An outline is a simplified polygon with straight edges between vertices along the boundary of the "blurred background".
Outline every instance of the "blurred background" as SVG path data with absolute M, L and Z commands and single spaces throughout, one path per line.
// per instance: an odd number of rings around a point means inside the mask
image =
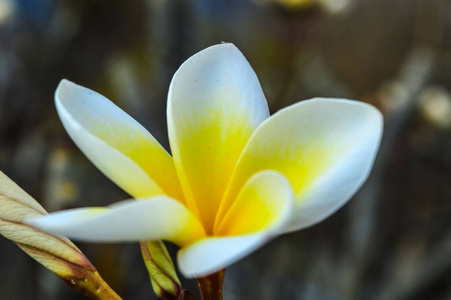
M 133 1 L 101 0 L 0 0 L 0 169 L 40 202 L 49 211 L 82 206 L 106 205 L 129 197 L 96 169 L 74 145 L 60 123 L 53 103 L 53 93 L 60 80 L 66 78 L 97 91 L 109 98 L 140 122 L 167 148 L 166 95 L 172 75 L 184 60 L 200 50 L 223 41 L 232 42 L 243 52 L 258 75 L 272 112 L 298 101 L 318 96 L 358 99 L 376 105 L 385 115 L 385 131 L 380 151 L 371 176 L 359 193 L 340 211 L 324 222 L 306 230 L 282 236 L 227 269 L 224 295 L 229 299 L 451 299 L 451 0 L 137 0 Z M 60 279 L 30 258 L 9 240 L 0 237 L 0 299 L 86 299 L 65 285 Z M 139 249 L 139 244 L 91 244 L 77 243 L 110 285 L 125 299 L 155 299 Z M 197 292 L 195 280 L 184 280 L 184 287 Z M 177 249 L 169 244 L 172 254 Z

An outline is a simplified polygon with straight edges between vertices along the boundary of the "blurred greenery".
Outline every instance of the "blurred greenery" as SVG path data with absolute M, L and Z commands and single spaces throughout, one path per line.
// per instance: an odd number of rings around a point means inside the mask
M 138 0 L 134 1 L 102 0 L 0 0 L 0 169 L 14 180 L 50 211 L 88 205 L 107 205 L 128 197 L 97 170 L 79 151 L 64 131 L 54 108 L 53 92 L 63 77 L 95 90 L 108 97 L 142 124 L 168 149 L 165 111 L 167 92 L 172 75 L 183 61 L 203 48 L 225 41 L 234 43 L 245 55 L 258 75 L 272 112 L 295 102 L 317 96 L 344 97 L 366 101 L 380 108 L 386 117 L 385 133 L 380 152 L 370 179 L 350 203 L 326 221 L 309 229 L 280 237 L 227 269 L 225 284 L 225 299 L 448 299 L 451 295 L 451 0 L 387 0 L 307 1 L 309 5 L 292 5 L 296 1 L 246 0 Z M 0 299 L 85 299 L 65 285 L 54 275 L 28 257 L 9 241 L 3 238 L 0 242 Z M 155 299 L 138 244 L 89 244 L 77 243 L 110 285 L 125 299 Z M 184 288 L 197 290 L 194 280 L 183 280 Z M 170 251 L 174 253 L 176 248 L 169 244 Z

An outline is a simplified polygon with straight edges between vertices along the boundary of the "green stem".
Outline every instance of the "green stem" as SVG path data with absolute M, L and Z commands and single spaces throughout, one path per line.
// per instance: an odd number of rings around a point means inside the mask
M 203 300 L 223 300 L 223 284 L 225 273 L 225 268 L 216 273 L 214 273 L 205 277 L 196 278 L 198 282 L 199 287 L 202 299 Z

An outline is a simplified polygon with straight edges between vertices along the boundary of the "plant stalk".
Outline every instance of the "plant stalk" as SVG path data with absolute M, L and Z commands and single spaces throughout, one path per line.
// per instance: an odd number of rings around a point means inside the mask
M 196 278 L 198 282 L 199 288 L 201 294 L 202 300 L 223 300 L 223 284 L 225 273 L 225 269 L 224 269 L 212 274 L 205 277 Z

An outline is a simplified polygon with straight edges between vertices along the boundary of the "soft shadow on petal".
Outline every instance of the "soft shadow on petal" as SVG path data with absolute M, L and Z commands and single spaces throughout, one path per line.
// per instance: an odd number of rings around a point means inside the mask
M 158 196 L 153 198 L 123 201 L 107 207 L 82 208 L 56 212 L 46 216 L 27 220 L 27 223 L 42 230 L 55 234 L 64 235 L 77 240 L 105 242 L 126 241 L 155 240 L 163 239 L 173 242 L 182 247 L 205 236 L 204 230 L 198 221 L 185 207 L 175 200 L 164 196 Z
M 168 123 L 169 137 L 171 148 L 188 207 L 199 215 L 208 232 L 212 230 L 216 211 L 237 161 L 250 136 L 263 120 L 269 116 L 266 100 L 255 73 L 240 51 L 232 44 L 221 44 L 206 49 L 193 56 L 184 63 L 175 74 L 171 83 L 168 98 Z
M 295 230 L 312 225 L 322 220 L 337 210 L 357 191 L 369 175 L 381 138 L 383 123 L 382 116 L 378 110 L 372 106 L 361 102 L 338 99 L 323 99 L 319 98 L 301 102 L 283 109 L 268 119 L 258 128 L 246 147 L 234 173 L 231 185 L 227 195 L 223 202 L 219 215 L 223 215 L 232 204 L 241 185 L 254 173 L 266 169 L 274 169 L 287 176 L 293 186 L 295 197 L 295 212 L 291 225 L 285 230 Z
M 172 158 L 147 130 L 105 97 L 93 91 L 75 84 L 67 80 L 62 80 L 55 93 L 55 103 L 62 122 L 67 131 L 76 144 L 93 163 L 107 176 L 133 197 L 146 197 L 158 194 L 165 194 L 183 202 L 183 198 Z

